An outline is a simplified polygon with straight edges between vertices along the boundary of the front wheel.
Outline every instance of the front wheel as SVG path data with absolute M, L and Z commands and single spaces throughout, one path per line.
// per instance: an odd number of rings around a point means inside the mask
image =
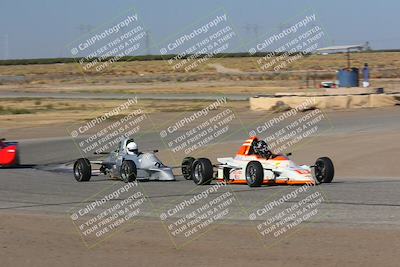
M 75 179 L 79 182 L 82 182 L 89 181 L 91 177 L 91 165 L 89 160 L 85 158 L 81 158 L 75 161 L 73 169 Z
M 124 161 L 121 166 L 121 179 L 126 183 L 132 182 L 136 180 L 137 174 L 137 169 L 136 165 L 133 161 L 127 160 L 128 161 Z
M 209 185 L 211 182 L 213 178 L 213 166 L 210 160 L 206 158 L 199 158 L 193 162 L 192 171 L 192 178 L 195 184 L 200 185 Z
M 314 175 L 316 180 L 320 183 L 331 183 L 333 179 L 334 175 L 334 167 L 333 163 L 330 158 L 326 157 L 322 157 L 317 159 L 315 164 L 314 171 Z
M 264 170 L 261 163 L 258 161 L 251 161 L 247 164 L 246 171 L 246 180 L 249 187 L 259 187 L 262 185 L 264 178 Z
M 191 157 L 185 157 L 182 162 L 181 169 L 183 177 L 187 180 L 192 180 L 192 166 L 195 160 L 195 158 Z

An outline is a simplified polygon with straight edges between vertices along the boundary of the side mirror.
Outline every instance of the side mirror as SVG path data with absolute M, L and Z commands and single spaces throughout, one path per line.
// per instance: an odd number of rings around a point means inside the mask
M 6 139 L 5 138 L 1 138 L 0 141 L 6 141 Z
M 286 156 L 288 157 L 292 155 L 292 153 L 290 152 L 285 154 L 287 155 Z
M 159 152 L 159 150 L 153 150 L 153 153 L 155 153 Z

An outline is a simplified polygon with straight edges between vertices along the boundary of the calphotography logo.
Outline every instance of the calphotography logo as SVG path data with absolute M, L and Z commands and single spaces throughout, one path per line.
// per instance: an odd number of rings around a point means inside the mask
M 138 107 L 138 101 L 137 97 L 133 97 L 122 103 L 110 110 L 82 124 L 68 128 L 67 130 L 79 149 L 82 155 L 89 155 L 94 153 L 99 154 L 105 152 L 109 152 L 115 149 L 118 145 L 123 140 L 137 135 L 144 130 L 149 120 L 148 116 L 142 108 Z
M 92 248 L 121 230 L 125 227 L 138 221 L 141 215 L 151 213 L 152 209 L 144 192 L 140 185 L 137 181 L 123 185 L 115 185 L 108 188 L 82 203 L 82 205 L 71 210 L 71 218 L 81 236 L 83 241 L 88 248 Z
M 119 61 L 124 58 L 128 58 L 135 55 L 145 50 L 145 46 L 147 35 L 146 31 L 140 21 L 139 15 L 132 9 L 125 14 L 114 19 L 112 23 L 95 29 L 69 45 L 71 54 L 77 61 L 79 63 L 84 74 L 88 74 L 95 72 L 103 72 L 114 63 Z M 86 75 L 86 79 L 90 77 Z
M 283 27 L 266 35 L 261 40 L 257 40 L 256 44 L 248 50 L 249 54 L 253 55 L 256 53 L 266 54 L 256 60 L 258 67 L 263 71 L 283 71 L 289 69 L 291 65 L 316 51 L 320 48 L 322 48 L 327 41 L 327 35 L 319 21 L 319 19 L 315 13 L 310 13 L 308 14 L 302 15 L 288 23 Z
M 224 182 L 218 182 L 206 189 L 194 190 L 189 193 L 189 197 L 179 198 L 166 206 L 160 214 L 160 219 L 164 225 L 167 232 L 170 236 L 172 241 L 177 248 L 181 248 L 185 245 L 201 236 L 217 226 L 216 224 L 233 217 L 237 216 L 238 206 L 234 193 L 230 189 Z
M 252 211 L 249 215 L 249 220 L 254 221 L 258 232 L 267 247 L 273 246 L 279 241 L 291 235 L 294 231 L 299 229 L 301 225 L 305 222 L 315 219 L 320 212 L 320 205 L 325 201 L 323 194 L 310 184 L 304 184 L 304 185 L 295 189 L 285 190 L 283 194 L 268 200 L 264 206 L 254 209 Z
M 192 155 L 210 145 L 215 144 L 230 135 L 234 130 L 231 126 L 237 121 L 237 117 L 232 109 L 227 107 L 227 98 L 219 98 L 199 111 L 186 114 L 176 121 L 167 124 L 168 126 L 162 129 L 159 133 L 164 143 L 171 152 L 176 155 L 184 154 L 185 155 Z
M 215 13 L 206 19 L 202 19 L 201 22 L 195 23 L 186 29 L 181 33 L 167 39 L 160 49 L 160 54 L 165 56 L 164 58 L 173 71 L 180 72 L 186 72 L 193 71 L 208 63 L 210 59 L 218 55 L 229 52 L 233 48 L 233 44 L 237 42 L 238 36 L 231 23 L 228 15 L 222 10 Z
M 303 99 L 302 101 L 292 108 L 282 113 L 277 113 L 264 119 L 259 123 L 251 127 L 251 129 L 248 133 L 250 137 L 257 136 L 267 142 L 270 149 L 276 153 L 292 152 L 298 146 L 310 141 L 311 138 L 316 136 L 333 128 L 327 116 L 321 109 L 315 108 L 316 101 L 316 97 L 306 97 L 297 99 Z

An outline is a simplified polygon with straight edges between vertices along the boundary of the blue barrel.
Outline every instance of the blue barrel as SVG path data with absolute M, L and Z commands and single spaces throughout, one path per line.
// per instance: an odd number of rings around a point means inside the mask
M 337 79 L 339 82 L 339 87 L 359 87 L 359 69 L 357 68 L 347 68 L 345 69 L 340 69 L 337 74 Z

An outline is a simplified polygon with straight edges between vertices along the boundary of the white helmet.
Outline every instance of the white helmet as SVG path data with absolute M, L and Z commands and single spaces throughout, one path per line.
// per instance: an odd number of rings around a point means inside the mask
M 130 155 L 137 154 L 138 150 L 138 147 L 136 143 L 134 142 L 129 142 L 126 147 L 127 151 L 128 154 Z

